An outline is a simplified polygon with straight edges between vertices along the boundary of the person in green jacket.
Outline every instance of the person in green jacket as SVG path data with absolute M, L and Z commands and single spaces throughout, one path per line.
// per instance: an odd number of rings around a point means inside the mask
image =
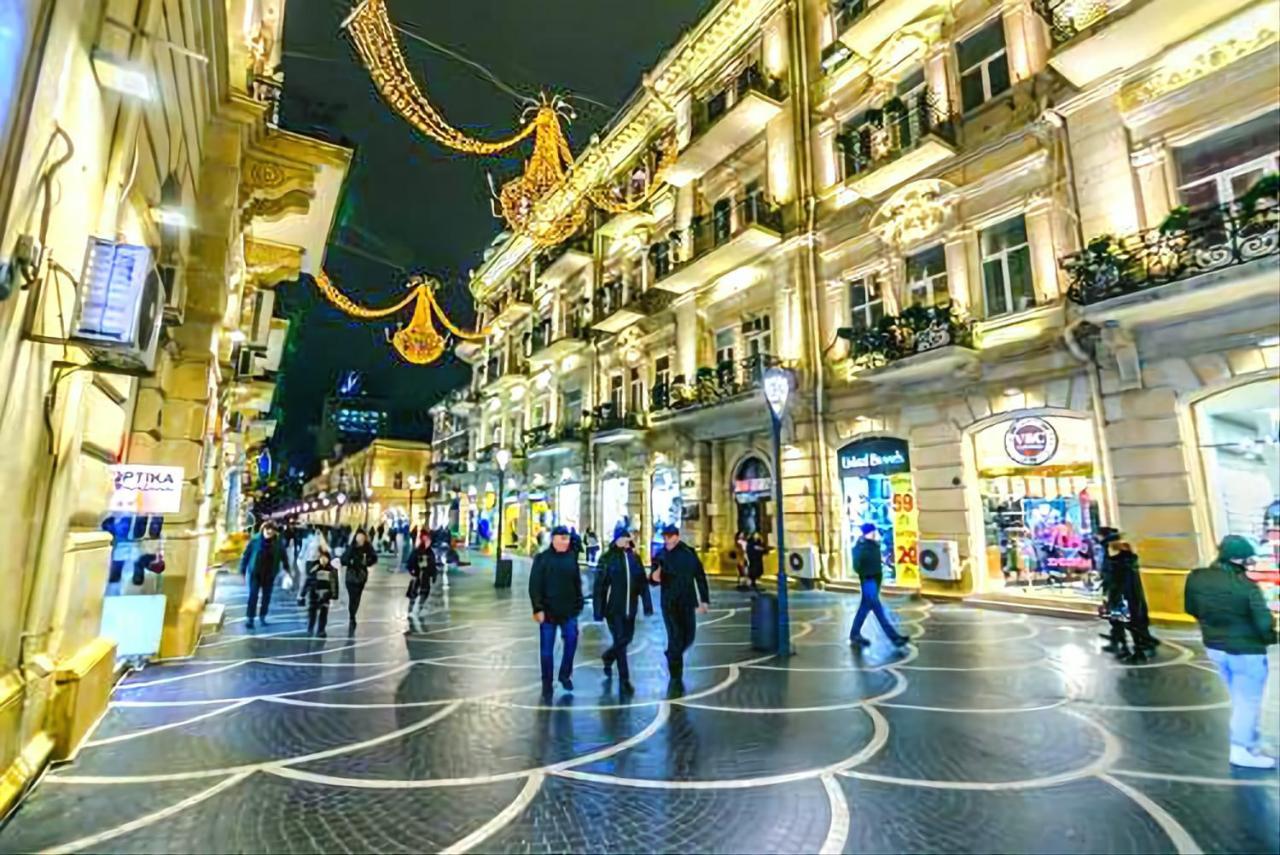
M 1254 563 L 1255 548 L 1245 537 L 1229 534 L 1220 542 L 1217 560 L 1207 567 L 1196 569 L 1188 577 L 1185 592 L 1185 610 L 1199 622 L 1208 657 L 1214 662 L 1227 685 L 1231 701 L 1229 762 L 1234 766 L 1264 769 L 1276 768 L 1276 759 L 1261 752 L 1258 726 L 1268 673 L 1267 647 L 1279 642 L 1273 618 L 1256 583 L 1245 574 Z

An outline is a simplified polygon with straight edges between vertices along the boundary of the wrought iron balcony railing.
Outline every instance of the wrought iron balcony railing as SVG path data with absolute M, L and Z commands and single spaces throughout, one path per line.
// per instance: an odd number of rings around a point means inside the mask
M 1120 238 L 1105 235 L 1095 238 L 1085 249 L 1061 260 L 1071 282 L 1067 292 L 1069 299 L 1079 305 L 1090 305 L 1115 297 L 1146 291 L 1174 282 L 1280 253 L 1280 207 L 1273 191 L 1271 197 L 1247 198 L 1240 204 L 1189 211 L 1178 209 L 1160 227 Z
M 566 425 L 557 430 L 554 425 L 548 423 L 534 427 L 524 432 L 524 448 L 534 450 L 561 443 L 580 441 L 584 438 L 584 432 L 581 426 L 574 424 Z
M 956 121 L 945 103 L 940 101 L 929 91 L 905 100 L 896 97 L 886 102 L 880 107 L 863 113 L 864 125 L 844 131 L 836 139 L 842 151 L 846 177 L 862 174 L 880 167 L 917 148 L 929 136 L 936 136 L 954 145 L 956 141 Z
M 696 139 L 712 127 L 735 104 L 742 99 L 750 92 L 756 92 L 777 101 L 782 101 L 786 96 L 786 90 L 781 80 L 767 77 L 756 63 L 745 69 L 726 86 L 707 98 L 694 104 L 692 119 L 691 139 Z
M 695 217 L 688 228 L 671 232 L 667 239 L 651 246 L 650 251 L 655 277 L 659 280 L 726 244 L 749 227 L 759 225 L 781 234 L 783 230 L 782 210 L 766 203 L 762 193 L 755 193 L 730 206 L 726 205 L 714 210 L 711 214 Z
M 1055 46 L 1065 43 L 1089 27 L 1106 17 L 1113 9 L 1125 4 L 1129 0 L 1032 0 L 1033 9 L 1049 24 L 1051 37 Z
M 283 91 L 283 82 L 276 78 L 268 76 L 251 74 L 248 80 L 250 97 L 258 102 L 267 106 L 266 123 L 276 128 L 279 124 L 279 114 Z
M 934 306 L 912 306 L 905 309 L 898 315 L 883 316 L 875 326 L 841 333 L 851 341 L 851 358 L 856 368 L 877 368 L 901 359 L 954 345 L 972 347 L 972 322 L 962 317 L 951 303 Z
M 640 430 L 644 427 L 642 414 L 634 412 L 619 413 L 612 403 L 608 402 L 597 407 L 591 412 L 589 420 L 589 428 L 592 433 L 600 433 L 617 430 Z
M 690 383 L 683 375 L 677 376 L 670 384 L 660 383 L 655 385 L 651 392 L 651 408 L 653 412 L 672 410 L 681 410 L 718 404 L 755 391 L 760 388 L 765 370 L 780 364 L 780 359 L 768 354 L 757 354 L 738 361 L 724 361 L 713 367 L 699 367 L 694 380 Z

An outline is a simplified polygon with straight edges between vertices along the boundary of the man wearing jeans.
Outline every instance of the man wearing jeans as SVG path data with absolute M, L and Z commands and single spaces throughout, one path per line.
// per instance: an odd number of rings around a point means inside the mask
M 267 521 L 262 526 L 259 533 L 250 542 L 241 559 L 240 570 L 245 575 L 249 591 L 246 628 L 255 629 L 255 616 L 265 625 L 277 572 L 281 570 L 288 571 L 288 560 L 282 541 L 277 535 L 275 522 Z M 259 599 L 261 604 L 259 613 Z
M 568 528 L 558 525 L 552 532 L 551 547 L 536 555 L 530 572 L 529 591 L 534 620 L 540 625 L 540 653 L 543 696 L 551 696 L 556 631 L 558 627 L 564 644 L 558 677 L 562 687 L 568 692 L 573 692 L 572 671 L 578 636 L 577 618 L 584 605 L 584 595 L 576 556 L 570 549 L 570 538 Z
M 878 530 L 873 523 L 866 523 L 861 526 L 862 533 L 853 550 L 853 563 L 861 583 L 861 596 L 855 619 L 850 634 L 850 642 L 859 646 L 869 646 L 871 642 L 861 634 L 863 625 L 869 613 L 874 613 L 885 635 L 895 644 L 900 646 L 908 643 L 909 637 L 897 631 L 880 599 L 880 589 L 883 572 L 883 564 Z
M 1268 673 L 1267 646 L 1277 644 L 1277 634 L 1273 619 L 1257 584 L 1245 574 L 1254 563 L 1255 548 L 1246 538 L 1229 534 L 1219 545 L 1218 558 L 1208 567 L 1195 569 L 1188 578 L 1185 590 L 1185 610 L 1199 621 L 1207 654 L 1217 667 L 1227 686 L 1231 701 L 1229 763 L 1239 768 L 1275 769 L 1276 760 L 1261 751 L 1258 726 Z

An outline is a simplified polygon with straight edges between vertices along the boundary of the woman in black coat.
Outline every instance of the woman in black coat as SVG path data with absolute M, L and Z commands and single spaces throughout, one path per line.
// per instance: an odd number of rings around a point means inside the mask
M 411 579 L 407 593 L 410 615 L 421 613 L 425 609 L 432 585 L 438 576 L 439 568 L 438 558 L 433 546 L 431 533 L 425 528 L 419 532 L 418 540 L 408 557 L 407 566 Z
M 763 557 L 769 550 L 763 541 L 762 535 L 758 532 L 754 532 L 749 538 L 746 546 L 747 568 L 751 589 L 758 591 L 758 581 L 764 574 Z
M 348 595 L 349 613 L 349 633 L 354 633 L 357 625 L 356 617 L 364 588 L 367 583 L 370 571 L 377 561 L 377 555 L 364 529 L 356 531 L 352 545 L 343 554 L 342 563 L 346 572 L 345 581 Z

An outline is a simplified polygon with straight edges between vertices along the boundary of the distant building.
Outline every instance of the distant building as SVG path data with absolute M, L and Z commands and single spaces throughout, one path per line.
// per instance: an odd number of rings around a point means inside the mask
M 360 394 L 349 396 L 334 394 L 326 398 L 319 432 L 317 438 L 317 452 L 320 457 L 330 459 L 351 453 L 367 445 L 375 438 L 391 438 L 411 440 L 425 440 L 429 435 L 429 420 L 425 410 L 408 409 L 389 398 L 377 397 Z

